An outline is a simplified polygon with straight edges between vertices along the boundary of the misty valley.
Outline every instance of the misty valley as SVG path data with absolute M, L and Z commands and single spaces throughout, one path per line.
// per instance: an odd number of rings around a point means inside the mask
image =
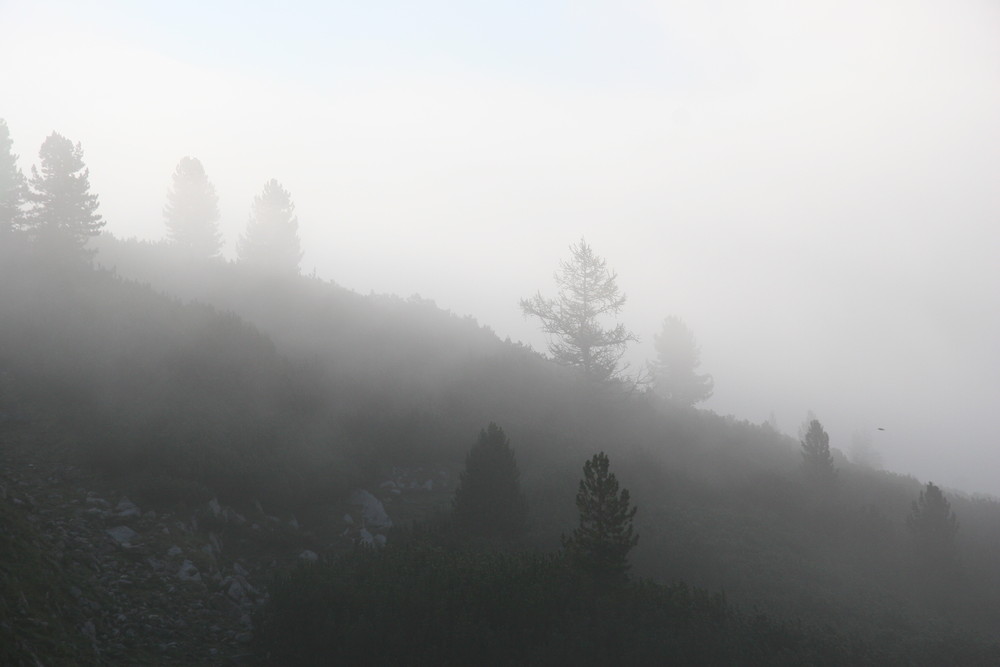
M 772 422 L 752 423 L 697 407 L 713 394 L 715 379 L 701 369 L 695 333 L 677 316 L 666 315 L 647 368 L 627 370 L 621 358 L 637 337 L 626 327 L 628 306 L 614 270 L 586 240 L 567 239 L 568 254 L 552 258 L 556 282 L 510 299 L 550 337 L 546 354 L 499 337 L 490 329 L 422 298 L 358 293 L 299 270 L 302 255 L 291 193 L 272 178 L 250 205 L 250 218 L 233 261 L 223 258 L 216 192 L 198 159 L 182 158 L 168 187 L 163 242 L 120 239 L 106 232 L 80 146 L 53 132 L 29 178 L 18 169 L 7 124 L 0 122 L 0 663 L 7 665 L 591 665 L 1000 665 L 1000 501 L 881 469 L 870 446 L 845 455 L 847 435 L 826 430 L 821 414 L 806 416 L 797 438 L 784 434 Z

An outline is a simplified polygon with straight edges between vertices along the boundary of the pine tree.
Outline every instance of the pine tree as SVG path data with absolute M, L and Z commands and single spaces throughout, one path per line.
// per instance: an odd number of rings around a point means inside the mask
M 828 486 L 832 484 L 836 477 L 836 471 L 830 451 L 829 442 L 829 437 L 818 420 L 812 418 L 801 442 L 804 466 L 806 474 L 813 483 Z
M 454 521 L 460 528 L 469 533 L 492 537 L 513 538 L 525 530 L 527 515 L 527 505 L 519 485 L 519 473 L 513 450 L 504 431 L 492 421 L 486 430 L 481 430 L 477 442 L 467 455 L 465 469 L 461 475 L 453 503 Z
M 679 405 L 690 407 L 711 397 L 713 392 L 714 382 L 712 376 L 707 374 L 698 374 L 696 370 L 700 364 L 700 351 L 691 330 L 677 317 L 671 316 L 664 320 L 661 332 L 654 337 L 657 360 L 651 367 L 655 391 L 665 398 Z
M 543 331 L 551 336 L 550 351 L 557 362 L 578 368 L 590 379 L 604 381 L 615 378 L 619 372 L 618 364 L 629 343 L 639 340 L 621 324 L 608 328 L 603 327 L 600 320 L 607 315 L 617 315 L 626 302 L 626 296 L 620 292 L 616 282 L 617 276 L 606 268 L 606 261 L 595 254 L 582 238 L 580 243 L 570 247 L 571 259 L 560 263 L 560 270 L 554 277 L 561 291 L 556 299 L 543 298 L 540 292 L 530 299 L 521 299 L 520 304 L 523 314 L 537 317 L 541 320 Z
M 23 220 L 27 189 L 26 179 L 17 164 L 18 156 L 12 152 L 13 143 L 5 120 L 0 118 L 0 238 L 19 228 Z
M 99 234 L 105 223 L 98 213 L 98 195 L 90 193 L 89 171 L 84 164 L 82 146 L 54 132 L 43 143 L 39 153 L 40 169 L 33 167 L 28 198 L 31 205 L 25 216 L 23 226 L 36 252 L 62 262 L 73 262 L 87 259 L 92 253 L 84 249 L 90 238 Z
M 569 538 L 563 537 L 563 546 L 572 560 L 579 566 L 600 581 L 611 582 L 623 580 L 629 568 L 628 554 L 638 541 L 638 535 L 634 534 L 633 521 L 637 508 L 630 506 L 629 490 L 623 489 L 619 492 L 619 484 L 614 474 L 609 472 L 609 458 L 602 451 L 584 464 L 584 476 L 579 485 L 576 502 L 580 514 L 578 527 Z
M 917 500 L 912 503 L 911 513 L 907 518 L 907 526 L 913 538 L 920 557 L 934 565 L 946 565 L 954 559 L 955 541 L 959 525 L 958 521 L 941 489 L 929 481 L 925 488 L 921 491 Z
M 298 233 L 298 220 L 294 213 L 295 207 L 288 192 L 273 178 L 265 184 L 262 194 L 255 197 L 245 234 L 241 235 L 237 245 L 238 261 L 270 273 L 283 274 L 298 274 L 302 253 Z
M 186 258 L 207 259 L 216 257 L 221 253 L 222 242 L 217 223 L 220 217 L 216 190 L 210 182 L 200 161 L 191 157 L 185 157 L 180 160 L 172 178 L 172 188 L 168 191 L 164 214 L 169 242 Z

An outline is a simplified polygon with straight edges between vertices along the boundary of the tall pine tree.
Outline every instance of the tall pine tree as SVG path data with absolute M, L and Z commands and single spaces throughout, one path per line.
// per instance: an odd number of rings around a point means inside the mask
M 41 254 L 61 262 L 87 261 L 93 252 L 85 250 L 90 238 L 99 234 L 105 223 L 98 213 L 98 195 L 90 193 L 89 172 L 84 163 L 82 147 L 54 132 L 43 143 L 39 153 L 40 168 L 33 167 L 28 198 L 30 203 L 23 226 L 35 250 Z
M 4 238 L 11 232 L 19 228 L 23 220 L 25 202 L 27 191 L 26 179 L 17 164 L 18 156 L 12 152 L 13 143 L 5 120 L 0 118 L 0 238 Z
M 222 241 L 217 222 L 220 217 L 217 192 L 208 179 L 204 168 L 197 158 L 185 157 L 180 160 L 172 178 L 172 186 L 167 195 L 167 201 L 164 210 L 168 241 L 184 257 L 192 259 L 207 259 L 216 257 L 221 253 Z
M 477 442 L 470 451 L 453 502 L 453 514 L 456 525 L 467 533 L 488 537 L 513 538 L 525 530 L 528 506 L 519 486 L 519 473 L 513 450 L 503 429 L 491 422 L 486 430 L 481 430 Z
M 657 360 L 651 367 L 655 391 L 665 398 L 679 405 L 690 407 L 711 397 L 714 385 L 712 375 L 696 373 L 700 363 L 700 351 L 692 332 L 682 320 L 673 315 L 664 320 L 661 332 L 654 337 Z
M 294 213 L 295 207 L 288 192 L 274 178 L 265 184 L 262 194 L 255 197 L 246 231 L 238 240 L 237 253 L 240 262 L 272 274 L 298 274 L 302 253 L 298 234 L 298 220 Z
M 609 472 L 609 457 L 601 451 L 584 464 L 584 476 L 579 485 L 576 501 L 579 512 L 579 525 L 569 538 L 563 537 L 563 545 L 567 553 L 576 564 L 600 582 L 611 583 L 624 580 L 629 567 L 628 554 L 638 542 L 638 535 L 634 534 L 633 521 L 637 508 L 630 506 L 630 496 L 627 489 L 619 490 L 619 484 L 614 474 Z

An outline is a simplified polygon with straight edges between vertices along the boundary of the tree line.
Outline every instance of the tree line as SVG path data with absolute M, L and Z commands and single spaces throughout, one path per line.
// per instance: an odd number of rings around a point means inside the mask
M 106 223 L 99 211 L 99 197 L 90 190 L 89 171 L 84 161 L 82 146 L 55 132 L 45 139 L 39 152 L 39 164 L 32 167 L 30 179 L 19 169 L 7 123 L 0 118 L 0 243 L 21 243 L 40 255 L 64 264 L 87 264 L 94 253 L 87 248 L 90 239 L 102 233 Z M 218 196 L 200 161 L 193 157 L 182 157 L 174 172 L 163 211 L 167 242 L 179 255 L 189 260 L 208 260 L 220 257 L 223 241 L 218 226 L 219 217 Z M 270 179 L 252 203 L 247 226 L 237 241 L 237 258 L 240 263 L 273 274 L 298 274 L 302 255 L 294 204 L 288 191 L 275 179 Z

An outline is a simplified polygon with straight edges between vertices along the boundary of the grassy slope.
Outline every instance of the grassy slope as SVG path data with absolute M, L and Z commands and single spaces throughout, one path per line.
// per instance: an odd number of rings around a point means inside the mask
M 639 507 L 638 528 L 642 538 L 634 556 L 636 574 L 722 589 L 738 604 L 876 634 L 885 642 L 907 643 L 920 634 L 949 643 L 959 629 L 983 633 L 997 624 L 998 577 L 990 565 L 1000 554 L 996 537 L 1000 511 L 992 501 L 951 497 L 962 524 L 961 566 L 947 575 L 925 577 L 905 535 L 904 518 L 921 485 L 915 480 L 841 464 L 841 488 L 833 497 L 818 498 L 799 476 L 797 444 L 767 429 L 703 412 L 671 409 L 643 396 L 582 386 L 570 372 L 550 365 L 530 351 L 498 341 L 490 332 L 422 301 L 360 296 L 311 278 L 273 283 L 223 265 L 176 265 L 157 247 L 108 241 L 102 256 L 122 274 L 186 299 L 199 297 L 219 310 L 179 302 L 104 274 L 67 285 L 46 285 L 46 280 L 3 282 L 4 326 L 0 362 L 18 375 L 18 388 L 72 419 L 98 461 L 115 462 L 131 450 L 130 465 L 147 464 L 176 478 L 233 493 L 265 491 L 293 506 L 317 501 L 394 464 L 443 463 L 456 470 L 479 428 L 490 420 L 499 422 L 512 438 L 533 512 L 532 544 L 553 549 L 574 520 L 573 496 L 581 462 L 596 450 L 607 450 L 617 473 Z M 232 309 L 255 326 L 223 313 Z

